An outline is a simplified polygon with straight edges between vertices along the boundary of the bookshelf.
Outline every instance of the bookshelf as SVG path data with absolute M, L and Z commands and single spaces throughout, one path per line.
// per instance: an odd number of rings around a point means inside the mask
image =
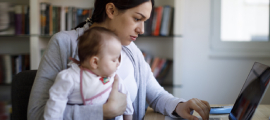
M 30 5 L 30 35 L 0 35 L 0 54 L 7 53 L 15 54 L 24 53 L 28 53 L 31 55 L 30 58 L 31 63 L 30 65 L 31 69 L 37 69 L 41 58 L 41 50 L 45 49 L 51 36 L 52 35 L 40 35 L 40 3 L 49 3 L 55 6 L 70 6 L 84 8 L 93 8 L 94 0 L 81 0 L 77 1 L 71 0 L 19 0 L 21 1 L 13 0 L 0 0 L 0 2 L 8 2 L 14 4 Z M 180 22 L 175 22 L 180 20 L 179 17 L 180 11 L 178 7 L 181 3 L 177 0 L 155 0 L 155 6 L 161 6 L 168 5 L 174 7 L 174 30 L 173 35 L 165 36 L 147 36 L 141 35 L 135 43 L 143 50 L 147 51 L 154 56 L 158 56 L 166 58 L 173 60 L 174 58 L 174 51 L 179 46 L 175 46 L 175 42 L 182 37 L 180 33 L 181 33 L 179 28 L 180 26 Z M 1 47 L 5 45 L 7 47 Z M 173 85 L 173 82 L 170 83 Z
M 40 3 L 45 2 L 55 6 L 70 6 L 82 8 L 93 8 L 94 0 L 34 0 L 0 0 L 0 2 L 8 2 L 13 4 L 28 5 L 30 8 L 30 12 L 29 16 L 30 20 L 30 31 L 29 35 L 0 35 L 0 54 L 30 54 L 30 68 L 33 70 L 38 69 L 38 66 L 41 59 L 41 50 L 45 49 L 52 35 L 40 35 Z M 178 52 L 178 47 L 180 47 L 181 33 L 181 27 L 180 16 L 181 12 L 179 7 L 176 7 L 181 5 L 181 0 L 155 0 L 155 6 L 161 6 L 168 5 L 174 7 L 174 15 L 173 22 L 174 26 L 173 35 L 165 36 L 145 36 L 143 35 L 139 36 L 135 42 L 139 48 L 145 51 L 154 56 L 157 56 L 168 59 L 173 60 L 173 66 L 179 63 L 175 60 L 179 56 Z M 171 88 L 176 87 L 180 88 L 181 86 L 180 82 L 176 81 L 175 82 L 176 74 L 180 71 L 179 68 L 172 67 L 169 77 L 163 85 L 165 88 L 167 87 Z M 1 85 L 0 83 L 0 87 L 6 86 L 5 88 L 11 85 Z M 168 91 L 172 93 L 172 89 Z
M 40 35 L 40 3 L 45 2 L 55 6 L 70 6 L 82 8 L 93 8 L 94 0 L 32 0 L 0 0 L 0 2 L 8 2 L 13 4 L 28 5 L 30 8 L 30 12 L 29 16 L 30 20 L 30 32 L 28 35 L 24 34 L 20 35 L 0 35 L 0 54 L 9 54 L 13 55 L 22 54 L 30 54 L 30 66 L 31 70 L 38 69 L 38 66 L 41 59 L 41 50 L 45 49 L 52 35 Z M 174 16 L 173 20 L 174 27 L 173 34 L 168 36 L 150 36 L 140 35 L 135 42 L 140 49 L 154 56 L 168 59 L 173 60 L 172 67 L 166 79 L 162 85 L 165 89 L 172 94 L 175 88 L 181 88 L 181 83 L 174 78 L 177 78 L 177 73 L 182 71 L 180 68 L 174 68 L 178 63 L 179 53 L 182 52 L 178 49 L 181 45 L 181 21 L 180 23 L 181 12 L 180 8 L 176 6 L 181 6 L 181 0 L 155 0 L 155 6 L 161 6 L 168 5 L 174 7 Z M 0 94 L 0 99 L 9 100 L 11 99 L 10 95 L 11 91 L 11 84 L 0 84 L 0 88 L 2 92 Z

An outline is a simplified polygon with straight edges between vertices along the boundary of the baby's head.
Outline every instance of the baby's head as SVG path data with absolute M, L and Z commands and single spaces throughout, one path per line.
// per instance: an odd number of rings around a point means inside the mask
M 122 49 L 121 43 L 119 39 L 116 34 L 109 30 L 105 28 L 101 27 L 93 27 L 86 31 L 85 31 L 83 35 L 78 38 L 78 54 L 80 61 L 80 65 L 89 69 L 96 74 L 103 77 L 107 77 L 112 75 L 117 69 L 119 65 L 119 59 L 121 52 L 121 47 Z

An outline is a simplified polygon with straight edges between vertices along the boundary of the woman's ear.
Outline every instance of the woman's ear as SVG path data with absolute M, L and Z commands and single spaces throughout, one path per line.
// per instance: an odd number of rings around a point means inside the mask
M 106 13 L 109 19 L 113 19 L 116 14 L 117 16 L 117 11 L 118 13 L 117 9 L 113 3 L 107 3 L 106 6 Z
M 98 68 L 99 58 L 96 56 L 94 56 L 89 59 L 90 65 L 93 69 L 97 69 Z

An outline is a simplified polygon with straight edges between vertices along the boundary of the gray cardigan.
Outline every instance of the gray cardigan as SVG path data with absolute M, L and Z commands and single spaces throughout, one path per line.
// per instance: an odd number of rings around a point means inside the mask
M 79 36 L 83 34 L 85 30 L 87 30 L 89 25 L 87 23 L 83 28 L 79 28 L 75 30 L 67 31 L 63 31 L 53 35 L 49 43 L 40 63 L 38 70 L 31 92 L 28 108 L 28 120 L 42 120 L 46 103 L 49 98 L 49 90 L 53 83 L 56 76 L 62 69 L 67 69 L 69 61 L 70 63 L 69 57 L 72 57 L 78 59 L 77 52 L 77 40 Z M 127 53 L 134 66 L 135 76 L 138 88 L 138 92 L 135 100 L 133 104 L 134 109 L 133 120 L 142 120 L 145 114 L 145 101 L 156 111 L 168 116 L 175 117 L 172 114 L 175 108 L 179 102 L 185 102 L 185 100 L 173 97 L 171 94 L 164 90 L 164 88 L 160 86 L 155 78 L 152 73 L 149 65 L 145 61 L 143 56 L 141 52 L 136 45 L 132 42 L 129 48 L 123 46 L 123 51 Z M 99 120 L 103 119 L 103 105 L 81 105 L 83 106 L 75 105 L 71 106 L 67 105 L 64 115 L 64 120 L 70 120 L 74 119 L 79 120 L 85 120 L 90 118 L 92 119 Z

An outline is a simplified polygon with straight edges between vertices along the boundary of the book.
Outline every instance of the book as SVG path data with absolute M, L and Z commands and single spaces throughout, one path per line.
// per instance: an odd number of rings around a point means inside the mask
M 30 70 L 30 55 L 28 54 L 24 54 L 26 55 L 22 55 L 22 71 L 26 70 Z
M 10 21 L 9 12 L 8 10 L 10 6 L 9 3 L 5 2 L 0 2 L 0 12 L 1 10 L 0 19 L 0 35 L 3 34 L 8 34 L 8 32 L 7 32 L 10 26 Z
M 11 118 L 10 113 L 11 115 L 11 108 L 12 110 L 11 104 L 7 101 L 0 101 L 0 120 L 10 120 Z
M 22 17 L 21 22 L 21 34 L 25 34 L 25 15 L 27 11 L 27 6 L 23 5 L 22 4 L 22 8 L 21 19 Z
M 49 35 L 52 35 L 53 33 L 53 7 L 51 4 L 49 7 Z
M 65 31 L 66 29 L 66 19 L 65 21 L 66 17 L 66 11 L 65 7 L 60 7 L 61 11 L 61 22 L 59 23 L 61 23 L 60 27 L 61 25 L 60 31 Z
M 62 31 L 61 30 L 61 9 L 62 11 L 61 7 L 58 6 L 57 9 L 57 28 L 56 32 Z
M 150 36 L 152 33 L 152 26 L 153 22 L 152 24 L 154 15 L 154 10 L 152 10 L 151 14 L 149 19 L 145 22 L 144 27 L 145 31 L 144 29 L 144 34 L 142 35 Z
M 45 34 L 46 19 L 46 8 L 47 4 L 46 6 L 47 3 L 40 3 L 40 34 Z
M 50 6 L 52 5 L 45 3 L 45 14 L 44 12 L 45 16 L 44 20 L 45 24 L 44 22 L 45 25 L 44 28 L 44 34 L 50 34 Z
M 72 28 L 72 8 L 70 7 L 68 7 L 67 20 L 67 30 L 71 30 Z
M 15 34 L 18 35 L 25 34 L 29 34 L 29 6 L 25 5 L 15 5 L 8 3 L 4 2 L 0 2 L 0 13 L 0 35 L 4 35 L 8 34 L 11 35 Z
M 26 6 L 25 11 L 26 12 L 25 15 L 25 34 L 30 34 L 30 26 L 29 22 L 30 22 L 29 16 L 29 12 L 30 8 L 29 6 Z
M 56 32 L 56 28 L 57 30 L 56 26 L 57 22 L 56 21 L 56 6 L 53 6 L 52 11 L 52 19 L 53 21 L 52 22 L 53 26 L 52 31 L 53 29 L 53 34 L 57 33 Z
M 6 84 L 10 84 L 12 80 L 12 60 L 10 55 L 5 55 L 3 56 L 4 60 L 3 63 L 4 61 L 4 72 L 5 76 L 4 83 Z
M 157 78 L 157 77 L 162 69 L 164 64 L 165 64 L 166 60 L 167 59 L 161 58 L 163 59 L 160 59 L 158 63 L 156 68 L 155 68 L 154 72 L 153 72 L 155 77 Z
M 0 84 L 11 84 L 12 80 L 14 76 L 22 71 L 26 70 L 30 70 L 30 59 L 29 54 L 25 54 L 15 55 L 3 54 L 5 55 L 0 55 Z
M 77 8 L 73 7 L 72 8 L 72 29 L 74 29 L 76 27 L 77 23 Z
M 22 34 L 22 8 L 23 10 L 22 5 L 16 5 L 15 8 L 15 34 L 19 35 Z
M 163 8 L 162 23 L 161 21 L 160 35 L 162 36 L 166 36 L 170 35 L 171 26 L 172 22 L 172 18 L 173 14 L 172 15 L 173 11 L 172 13 L 173 10 L 172 7 L 168 6 L 164 6 Z
M 160 32 L 160 27 L 162 18 L 163 8 L 162 6 L 158 6 L 160 7 L 156 7 L 155 10 L 155 23 L 152 25 L 155 25 L 153 32 L 152 30 L 152 35 L 155 36 L 159 36 Z
M 160 58 L 159 57 L 155 57 L 151 66 L 151 70 L 154 74 L 154 71 L 156 68 L 159 62 Z
M 46 3 L 40 3 L 40 7 L 41 11 L 40 12 L 41 20 L 40 24 L 41 34 L 46 34 L 51 35 L 56 33 L 60 31 L 68 30 L 72 30 L 73 29 L 80 23 L 84 21 L 90 16 L 92 16 L 93 9 L 92 8 L 84 9 L 86 8 L 67 7 L 60 6 L 56 6 Z
M 4 69 L 3 58 L 1 54 L 0 56 L 0 84 L 2 84 L 4 80 L 4 76 L 5 78 L 4 73 Z
M 165 80 L 168 75 L 169 72 L 172 66 L 173 62 L 172 60 L 166 60 L 163 66 L 162 67 L 162 68 L 159 74 L 156 78 L 159 83 L 162 84 Z

